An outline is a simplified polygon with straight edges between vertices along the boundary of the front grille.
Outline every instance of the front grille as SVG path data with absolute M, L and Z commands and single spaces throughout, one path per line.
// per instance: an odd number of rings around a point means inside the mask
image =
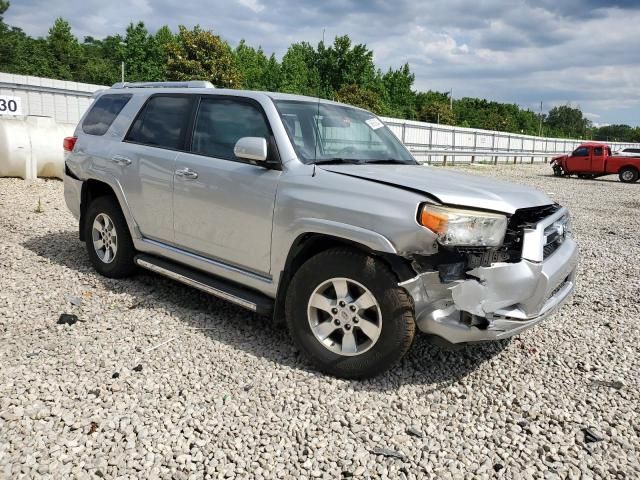
M 542 220 L 548 217 L 559 210 L 561 206 L 557 204 L 547 205 L 548 206 L 526 208 L 517 210 L 511 218 L 509 223 L 514 222 L 522 228 L 533 227 Z
M 560 247 L 561 243 L 561 242 L 557 240 L 543 247 L 543 257 L 546 258 L 550 256 L 552 254 Z
M 510 261 L 515 262 L 521 260 L 524 234 L 524 229 L 534 228 L 536 224 L 548 217 L 559 210 L 561 206 L 557 204 L 553 204 L 540 207 L 535 207 L 519 209 L 510 217 L 507 227 L 507 231 L 505 235 L 504 244 L 509 255 Z M 556 245 L 554 249 L 550 243 L 549 256 L 560 245 Z M 543 254 L 546 258 L 547 253 Z

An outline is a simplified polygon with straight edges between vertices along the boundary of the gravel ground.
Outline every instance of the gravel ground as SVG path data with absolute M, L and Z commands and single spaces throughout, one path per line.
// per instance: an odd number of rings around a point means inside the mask
M 78 241 L 75 222 L 65 208 L 60 181 L 0 179 L 0 478 L 42 477 L 63 478 L 341 478 L 640 478 L 639 277 L 640 184 L 621 184 L 613 177 L 593 181 L 551 178 L 548 165 L 462 168 L 538 187 L 571 209 L 582 254 L 578 288 L 573 301 L 552 319 L 508 342 L 444 351 L 419 338 L 403 362 L 385 375 L 370 381 L 350 382 L 319 375 L 296 353 L 283 329 L 262 318 L 150 273 L 119 281 L 99 277 L 90 267 L 83 245 Z M 81 321 L 72 325 L 56 325 L 60 313 L 76 314 Z M 589 428 L 601 441 L 586 442 L 584 428 Z M 399 453 L 399 458 L 374 453 L 379 447 Z M 42 213 L 35 212 L 40 197 Z

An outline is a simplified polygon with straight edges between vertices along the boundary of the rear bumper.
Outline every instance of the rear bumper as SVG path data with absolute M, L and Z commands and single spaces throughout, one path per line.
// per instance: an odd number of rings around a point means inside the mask
M 522 260 L 516 263 L 496 263 L 488 267 L 479 267 L 467 273 L 471 278 L 446 284 L 440 283 L 438 272 L 427 272 L 401 284 L 414 299 L 417 326 L 423 332 L 439 336 L 451 343 L 479 342 L 508 338 L 534 326 L 553 314 L 568 301 L 575 288 L 578 251 L 576 243 L 571 237 L 567 237 L 559 248 L 543 261 Z M 533 257 L 538 254 L 533 242 L 544 241 L 531 234 L 526 246 Z
M 81 212 L 81 203 L 82 181 L 74 178 L 65 173 L 63 178 L 64 186 L 64 192 L 65 202 L 68 208 L 76 219 L 79 221 Z

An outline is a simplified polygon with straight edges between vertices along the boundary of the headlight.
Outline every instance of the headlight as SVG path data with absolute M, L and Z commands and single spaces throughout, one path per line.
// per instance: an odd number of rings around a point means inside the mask
M 439 242 L 444 245 L 459 246 L 498 246 L 502 244 L 506 232 L 507 220 L 505 215 L 498 214 L 430 205 L 424 205 L 420 211 L 418 220 L 420 224 L 426 227 L 438 235 Z

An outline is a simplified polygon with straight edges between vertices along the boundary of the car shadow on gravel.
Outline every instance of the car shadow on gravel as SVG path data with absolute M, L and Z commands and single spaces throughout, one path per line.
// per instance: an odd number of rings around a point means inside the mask
M 589 179 L 582 179 L 575 177 L 558 177 L 552 174 L 537 174 L 538 177 L 551 178 L 555 178 L 559 180 L 563 180 L 566 181 L 570 180 L 584 182 L 588 181 L 592 182 L 613 183 L 621 183 L 617 176 L 610 176 L 610 178 L 602 178 L 604 177 Z
M 283 366 L 300 370 L 312 375 L 324 375 L 312 367 L 292 344 L 285 328 L 266 317 L 259 316 L 234 305 L 158 275 L 142 272 L 129 279 L 111 279 L 98 275 L 90 264 L 84 245 L 79 240 L 76 231 L 63 231 L 40 235 L 23 242 L 22 246 L 39 256 L 64 267 L 98 280 L 106 288 L 115 293 L 129 295 L 134 299 L 121 307 L 124 316 L 139 308 L 163 309 L 181 320 L 193 332 L 199 329 L 203 335 L 255 356 Z M 355 390 L 383 391 L 396 389 L 404 384 L 427 385 L 436 389 L 456 382 L 499 354 L 509 343 L 504 341 L 485 343 L 454 348 L 443 348 L 433 344 L 426 335 L 418 335 L 411 349 L 401 362 L 384 374 L 370 380 L 347 382 Z

